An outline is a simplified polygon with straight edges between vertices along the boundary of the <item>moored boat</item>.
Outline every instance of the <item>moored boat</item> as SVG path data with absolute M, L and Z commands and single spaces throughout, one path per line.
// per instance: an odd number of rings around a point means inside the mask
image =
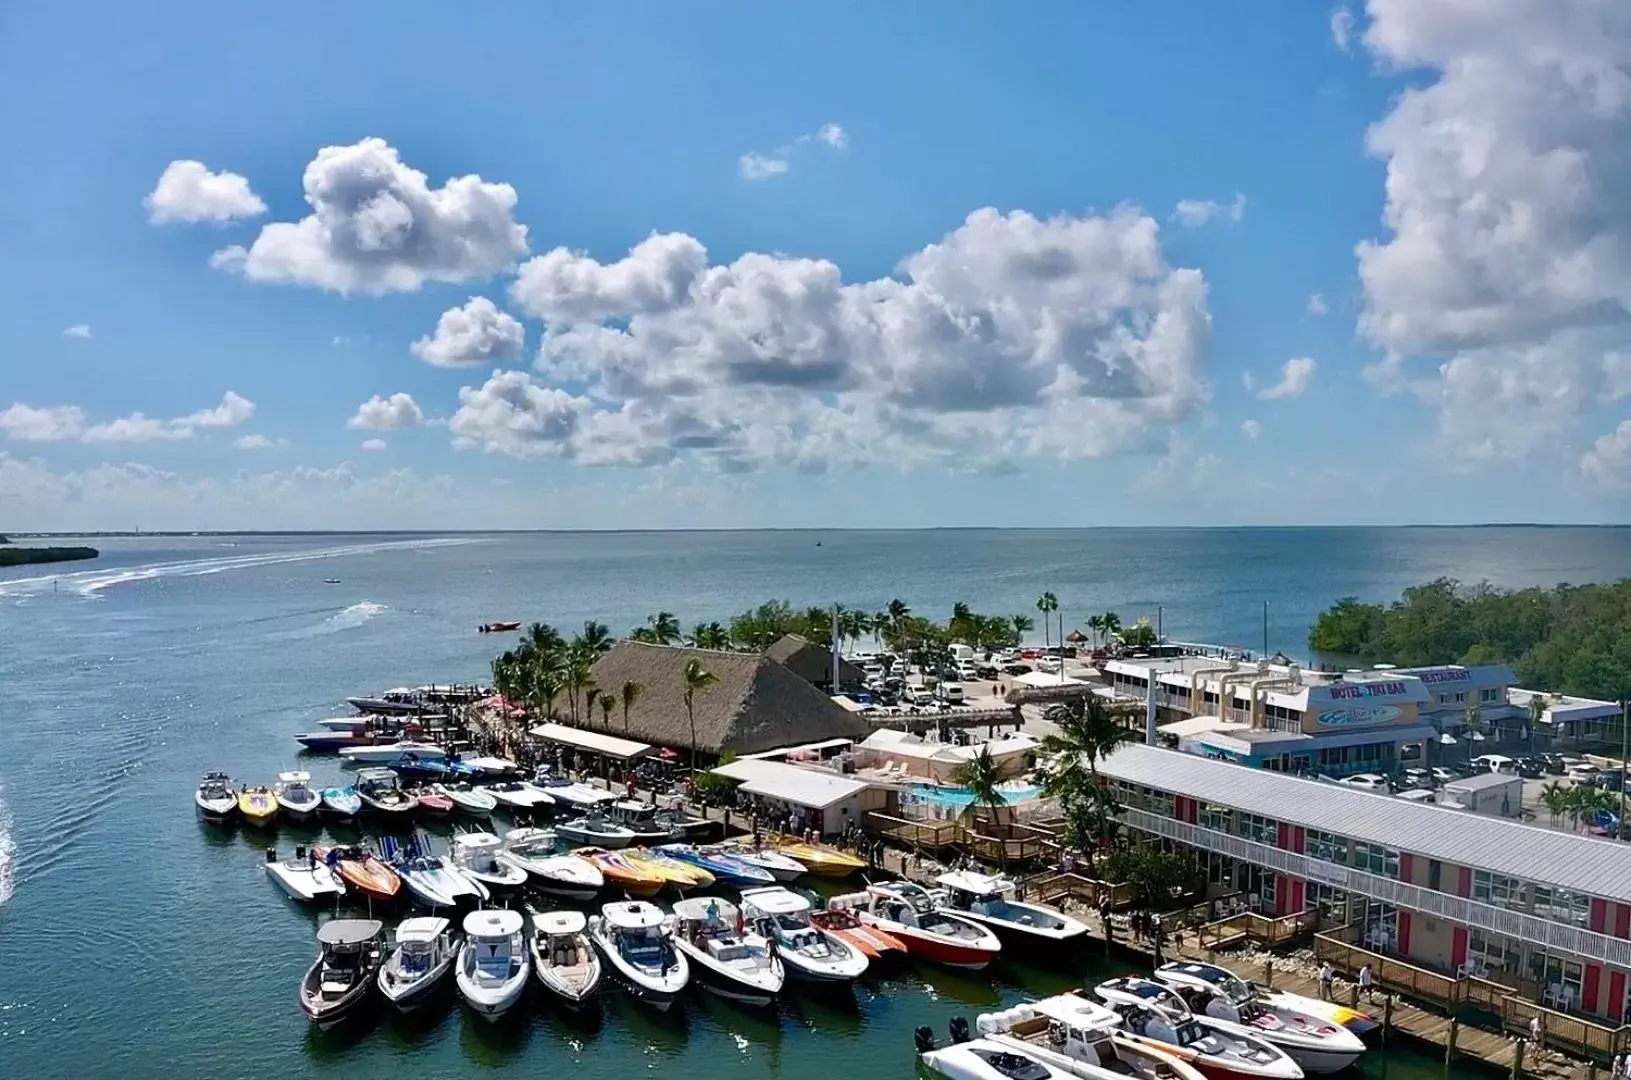
M 1181 1050 L 1180 1057 L 1212 1080 L 1297 1080 L 1304 1075 L 1302 1069 L 1280 1049 L 1255 1036 L 1223 1029 L 1224 1022 L 1196 1016 L 1172 990 L 1151 980 L 1128 976 L 1104 981 L 1093 992 L 1121 1015 L 1128 1034 Z
M 678 843 L 663 845 L 655 850 L 659 854 L 705 870 L 720 882 L 728 885 L 748 887 L 773 884 L 776 878 L 769 872 L 712 847 L 699 847 L 689 844 Z
M 943 908 L 953 914 L 979 922 L 993 931 L 1009 945 L 1030 945 L 1037 949 L 1057 949 L 1084 938 L 1088 931 L 1087 924 L 1048 906 L 1013 899 L 1014 886 L 1011 881 L 970 870 L 957 870 L 940 875 L 935 881 L 944 891 Z
M 358 771 L 354 789 L 366 810 L 387 817 L 403 819 L 417 807 L 417 799 L 400 788 L 395 774 L 388 769 L 371 768 Z
M 361 713 L 389 716 L 406 716 L 426 712 L 425 704 L 415 692 L 407 688 L 397 688 L 377 697 L 351 697 L 346 699 L 348 704 Z
M 237 798 L 238 811 L 246 824 L 263 826 L 271 824 L 276 818 L 279 809 L 275 794 L 271 788 L 263 785 L 243 787 L 239 792 Z
M 489 792 L 473 787 L 470 783 L 462 781 L 434 784 L 431 790 L 448 798 L 459 813 L 475 817 L 486 817 L 497 807 L 497 801 Z
M 683 832 L 665 820 L 659 821 L 657 807 L 653 804 L 630 799 L 623 799 L 608 803 L 604 810 L 611 821 L 632 833 L 634 844 L 650 846 L 663 844 L 683 839 Z
M 279 860 L 276 848 L 267 848 L 264 866 L 267 875 L 290 897 L 301 902 L 310 902 L 323 898 L 343 896 L 345 892 L 344 884 L 333 870 L 318 859 L 315 853 L 302 845 L 297 845 L 292 856 L 286 860 Z
M 976 922 L 941 910 L 932 895 L 915 883 L 902 881 L 870 886 L 865 891 L 829 899 L 828 907 L 851 909 L 864 924 L 877 926 L 904 944 L 909 954 L 951 967 L 973 970 L 983 969 L 996 959 L 1001 949 L 1000 940 L 987 928 Z
M 319 954 L 302 979 L 299 996 L 302 1009 L 311 1021 L 325 1028 L 338 1023 L 355 1012 L 366 999 L 381 961 L 381 923 L 374 920 L 343 919 L 326 922 L 317 931 Z
M 636 840 L 633 832 L 608 820 L 597 813 L 593 812 L 584 816 L 558 823 L 555 830 L 561 837 L 570 843 L 609 849 L 619 849 L 629 847 Z
M 239 801 L 237 793 L 233 789 L 229 778 L 225 772 L 211 772 L 204 775 L 195 792 L 195 805 L 198 813 L 208 821 L 223 822 L 230 818 L 237 810 Z
M 454 801 L 448 796 L 430 787 L 415 789 L 409 792 L 416 800 L 416 809 L 421 813 L 438 817 L 445 817 L 451 814 L 455 807 Z
M 860 951 L 873 964 L 895 958 L 903 958 L 908 954 L 905 944 L 879 927 L 862 923 L 851 910 L 839 907 L 811 911 L 810 916 L 813 925 Z
M 399 845 L 394 837 L 384 837 L 383 844 L 386 861 L 402 880 L 412 899 L 433 909 L 455 907 L 462 903 L 482 903 L 491 897 L 486 885 L 462 874 L 455 865 L 432 852 L 427 840 L 417 835 L 405 846 Z
M 956 1043 L 940 1048 L 934 1048 L 931 1033 L 925 1040 L 924 1033 L 928 1030 L 919 1028 L 919 1074 L 934 1080 L 1063 1080 L 1070 1075 L 1050 1068 L 1029 1055 L 1005 1045 L 983 1039 Z
M 815 876 L 830 878 L 846 878 L 867 867 L 867 861 L 828 845 L 787 838 L 775 842 L 773 846 L 776 851 L 795 860 L 804 866 L 807 872 Z
M 460 949 L 456 967 L 456 981 L 461 997 L 477 1014 L 490 1021 L 496 1020 L 507 1012 L 520 1000 L 525 988 L 530 967 L 529 955 L 522 934 L 524 920 L 520 913 L 503 909 L 471 911 L 463 921 L 465 940 Z
M 447 919 L 433 916 L 408 918 L 399 924 L 394 935 L 394 943 L 378 971 L 377 984 L 384 999 L 401 1012 L 410 1012 L 424 1004 L 453 968 L 458 954 L 458 943 Z
M 339 876 L 346 884 L 368 898 L 381 901 L 392 901 L 401 893 L 402 881 L 394 870 L 372 853 L 358 846 L 314 846 L 312 851 L 316 858 Z
M 363 808 L 363 803 L 353 787 L 332 787 L 321 790 L 321 813 L 340 819 L 350 819 L 360 814 Z
M 741 862 L 769 873 L 776 882 L 787 883 L 807 873 L 804 864 L 769 847 L 761 846 L 756 847 L 745 841 L 727 841 L 717 846 L 721 852 Z
M 316 813 L 322 804 L 321 795 L 310 787 L 310 773 L 296 770 L 279 773 L 274 790 L 274 794 L 281 811 L 294 819 L 305 819 Z
M 561 854 L 557 852 L 557 841 L 553 832 L 547 829 L 524 827 L 513 829 L 506 835 L 500 859 L 523 870 L 537 889 L 554 897 L 579 901 L 592 900 L 606 883 L 605 873 L 594 862 L 578 853 Z
M 343 749 L 370 745 L 373 741 L 372 736 L 366 732 L 326 730 L 298 733 L 292 737 L 306 750 L 312 753 L 336 753 Z
M 981 1038 L 1025 1052 L 1053 1068 L 1084 1080 L 1107 1080 L 1107 1074 L 1135 1076 L 1147 1080 L 1204 1080 L 1204 1074 L 1186 1061 L 1178 1049 L 1131 1037 L 1123 1030 L 1122 1017 L 1114 1011 L 1073 991 L 977 1017 L 975 1030 Z
M 348 746 L 338 751 L 344 760 L 358 764 L 383 765 L 403 759 L 407 755 L 413 755 L 416 760 L 442 761 L 448 756 L 445 749 L 433 743 L 414 741 L 398 741 L 383 744 Z
M 599 870 L 608 889 L 639 897 L 653 897 L 670 883 L 668 878 L 649 868 L 633 863 L 621 852 L 592 847 L 581 847 L 573 850 L 572 854 L 588 861 Z
M 533 930 L 529 945 L 534 976 L 545 989 L 570 1009 L 581 1009 L 595 1000 L 603 973 L 600 959 L 587 934 L 587 919 L 580 911 L 541 911 L 529 909 Z
M 666 927 L 664 914 L 650 902 L 636 900 L 605 904 L 600 915 L 589 918 L 588 926 L 590 939 L 606 961 L 611 972 L 635 998 L 660 1010 L 666 1010 L 673 1005 L 689 980 L 690 968 L 686 956 L 677 950 Z
M 716 880 L 712 874 L 701 867 L 646 848 L 630 848 L 623 851 L 623 856 L 641 868 L 664 878 L 677 889 L 703 888 L 713 885 Z
M 531 812 L 551 806 L 555 801 L 547 791 L 528 782 L 519 780 L 503 780 L 487 786 L 485 790 L 495 800 L 498 807 L 511 811 Z
M 673 941 L 676 948 L 690 959 L 693 981 L 719 996 L 744 1005 L 768 1006 L 774 1003 L 785 981 L 785 967 L 766 937 L 746 926 L 741 913 L 732 905 L 719 899 L 698 897 L 680 900 L 673 906 Z
M 806 898 L 781 886 L 768 886 L 741 891 L 744 918 L 763 935 L 776 943 L 776 949 L 790 977 L 803 981 L 825 983 L 849 983 L 863 975 L 870 964 L 864 952 L 813 924 L 811 918 L 812 905 Z
M 493 892 L 502 892 L 517 889 L 525 885 L 528 879 L 528 870 L 502 857 L 504 843 L 497 835 L 484 832 L 459 833 L 453 836 L 449 854 L 455 866 L 468 877 L 485 885 Z
M 1254 988 L 1226 969 L 1212 964 L 1183 961 L 1164 964 L 1154 971 L 1155 980 L 1176 991 L 1193 1013 L 1232 1025 L 1224 1030 L 1239 1030 L 1279 1047 L 1307 1073 L 1326 1074 L 1338 1072 L 1355 1063 L 1366 1049 L 1361 1039 L 1343 1026 L 1309 1014 L 1259 995 Z

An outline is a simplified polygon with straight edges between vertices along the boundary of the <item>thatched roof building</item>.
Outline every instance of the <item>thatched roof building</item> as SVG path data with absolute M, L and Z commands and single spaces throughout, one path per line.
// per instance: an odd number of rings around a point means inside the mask
M 820 687 L 831 687 L 831 649 L 813 643 L 798 634 L 786 634 L 768 648 L 765 655 L 783 665 L 811 684 Z M 849 660 L 840 658 L 840 677 L 838 687 L 832 687 L 834 692 L 845 686 L 859 686 L 864 680 L 864 671 Z
M 743 754 L 835 737 L 864 738 L 872 729 L 867 720 L 836 705 L 826 694 L 766 654 L 718 651 L 621 641 L 594 664 L 593 677 L 601 692 L 618 698 L 624 682 L 638 682 L 643 688 L 630 714 L 626 732 L 620 705 L 611 715 L 611 734 L 684 750 L 692 746 L 684 698 L 686 664 L 694 658 L 719 681 L 694 695 L 697 750 L 704 755 Z

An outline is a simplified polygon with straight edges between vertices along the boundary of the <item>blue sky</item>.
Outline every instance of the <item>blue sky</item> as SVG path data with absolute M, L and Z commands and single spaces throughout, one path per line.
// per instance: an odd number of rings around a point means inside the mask
M 1368 7 L 1229 3 L 939 5 L 933 13 L 877 4 L 411 5 L 167 5 L 161 15 L 109 4 L 12 4 L 0 17 L 0 89 L 7 97 L 0 219 L 0 517 L 14 528 L 897 526 L 1631 520 L 1631 205 L 1631 15 L 1605 0 L 1518 4 L 1496 19 L 1441 0 L 1372 0 Z

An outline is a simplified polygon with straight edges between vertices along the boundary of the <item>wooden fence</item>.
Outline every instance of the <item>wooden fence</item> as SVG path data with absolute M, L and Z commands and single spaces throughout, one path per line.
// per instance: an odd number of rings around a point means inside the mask
M 1281 917 L 1270 917 L 1251 912 L 1242 912 L 1225 918 L 1200 924 L 1195 928 L 1199 943 L 1203 948 L 1218 949 L 1248 941 L 1272 948 L 1282 946 L 1306 937 L 1314 932 L 1317 927 L 1318 917 L 1316 912 L 1303 912 Z
M 1135 887 L 1127 883 L 1105 883 L 1080 874 L 1064 872 L 1044 872 L 1026 880 L 1026 896 L 1042 903 L 1055 904 L 1066 899 L 1078 900 L 1090 907 L 1096 907 L 1101 896 L 1108 896 L 1111 907 L 1117 909 L 1129 906 L 1135 898 Z

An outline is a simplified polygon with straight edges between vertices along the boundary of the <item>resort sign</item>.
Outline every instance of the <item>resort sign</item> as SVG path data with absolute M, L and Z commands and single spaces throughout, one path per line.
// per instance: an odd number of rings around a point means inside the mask
M 1320 712 L 1317 716 L 1317 723 L 1322 726 L 1357 726 L 1387 723 L 1397 718 L 1400 714 L 1399 707 L 1388 705 L 1354 706 Z
M 1367 697 L 1388 697 L 1401 696 L 1409 693 L 1406 684 L 1401 681 L 1383 681 L 1360 683 L 1335 683 L 1328 687 L 1328 695 L 1334 699 L 1359 699 Z

